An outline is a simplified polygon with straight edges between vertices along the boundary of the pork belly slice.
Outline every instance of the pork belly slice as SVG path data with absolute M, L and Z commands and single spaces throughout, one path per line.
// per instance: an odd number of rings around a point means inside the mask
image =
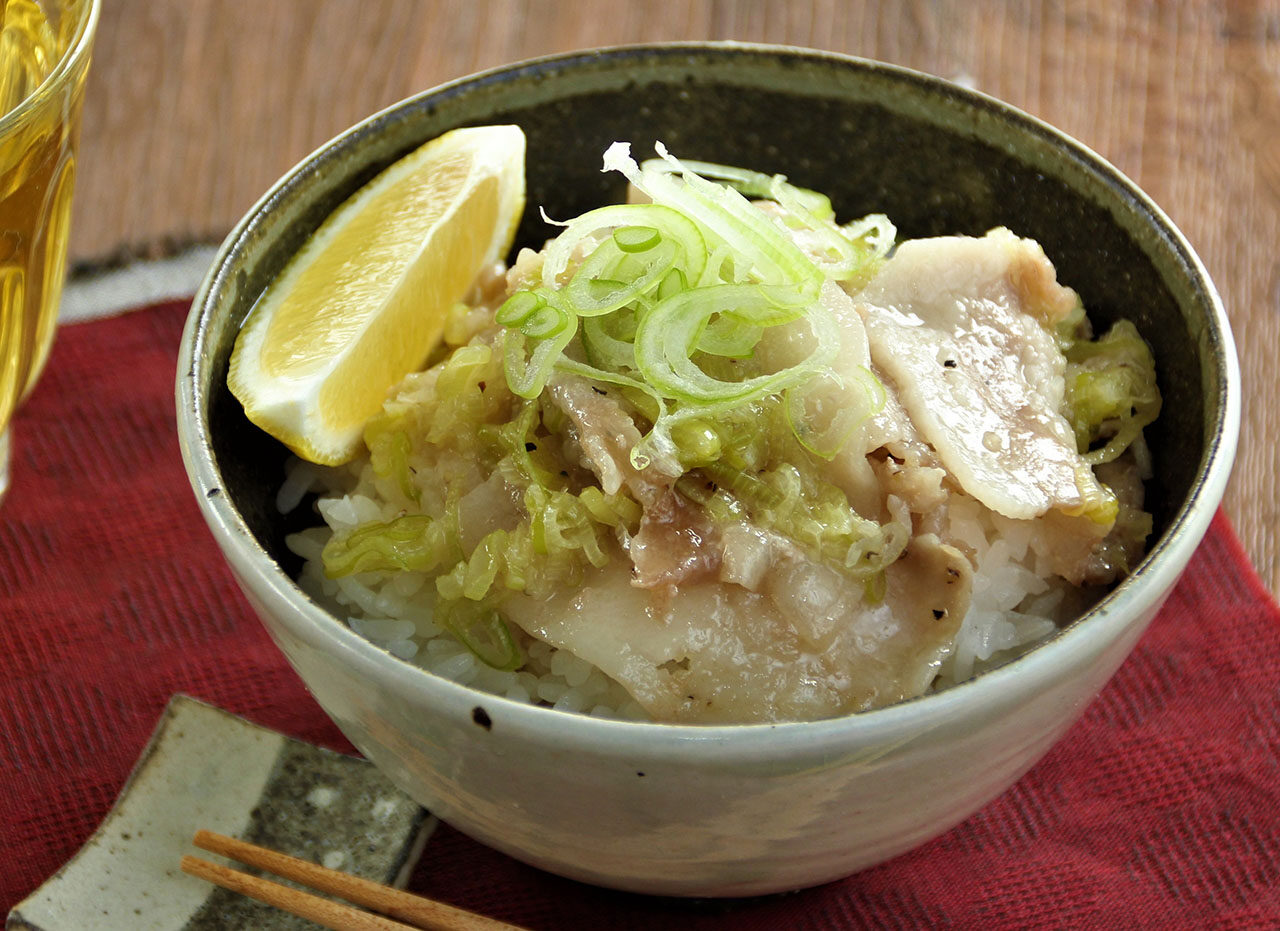
M 632 419 L 610 391 L 577 376 L 557 374 L 548 386 L 551 399 L 571 420 L 573 437 L 581 451 L 582 464 L 595 474 L 603 491 L 610 494 L 625 490 L 642 505 L 642 518 L 636 534 L 624 542 L 634 569 L 631 582 L 639 588 L 664 589 L 715 573 L 721 560 L 718 533 L 706 514 L 676 493 L 674 483 L 679 474 L 679 465 L 656 459 L 645 469 L 636 469 L 630 462 L 630 452 L 642 438 Z
M 872 282 L 855 296 L 866 323 L 873 362 L 892 384 L 910 419 L 956 482 L 967 492 L 996 512 L 1015 519 L 1033 519 L 1051 510 L 1077 514 L 1101 489 L 1077 450 L 1072 430 L 1062 413 L 1064 360 L 1049 329 L 1077 303 L 1076 294 L 1056 282 L 1054 269 L 1038 244 L 999 228 L 981 238 L 945 237 L 904 242 Z M 1107 526 L 1080 529 L 1094 539 L 1106 534 Z
M 819 718 L 865 710 L 923 693 L 933 681 L 969 605 L 972 580 L 971 564 L 955 549 L 928 535 L 913 540 L 906 554 L 887 569 L 885 598 L 867 602 L 862 584 L 810 560 L 781 538 L 774 538 L 771 566 L 757 592 L 722 580 L 690 583 L 661 595 L 635 587 L 624 559 L 589 574 L 581 587 L 542 601 L 515 595 L 503 604 L 506 616 L 530 634 L 591 662 L 623 684 L 656 721 L 692 723 L 740 723 Z

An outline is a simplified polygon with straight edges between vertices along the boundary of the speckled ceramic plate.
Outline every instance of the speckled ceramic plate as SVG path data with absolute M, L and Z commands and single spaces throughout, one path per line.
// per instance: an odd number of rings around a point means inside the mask
M 435 820 L 365 761 L 331 752 L 279 734 L 181 694 L 172 699 L 120 797 L 97 831 L 65 866 L 11 912 L 6 927 L 36 931 L 190 931 L 249 928 L 276 931 L 312 929 L 315 925 L 180 872 L 181 855 L 196 852 L 190 842 L 197 828 L 212 830 L 385 884 L 403 884 Z

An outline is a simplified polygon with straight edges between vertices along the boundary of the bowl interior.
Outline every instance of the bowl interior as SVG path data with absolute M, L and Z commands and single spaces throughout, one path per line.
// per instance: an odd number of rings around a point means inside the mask
M 1165 408 L 1148 436 L 1157 468 L 1147 498 L 1155 519 L 1155 541 L 1169 534 L 1200 485 L 1224 422 L 1228 342 L 1212 288 L 1181 236 L 1135 187 L 1089 151 L 1035 120 L 980 95 L 902 69 L 818 52 L 728 45 L 626 48 L 558 57 L 505 68 L 433 90 L 369 119 L 311 157 L 273 189 L 230 238 L 203 296 L 197 401 L 224 491 L 263 548 L 292 575 L 298 563 L 282 544 L 285 534 L 315 519 L 303 509 L 284 521 L 273 507 L 287 452 L 248 422 L 225 386 L 228 356 L 238 328 L 260 291 L 329 212 L 389 162 L 449 128 L 471 124 L 516 122 L 527 134 L 528 207 L 515 245 L 538 247 L 555 232 L 538 213 L 561 219 L 622 198 L 625 181 L 600 171 L 601 153 L 614 140 L 630 140 L 636 158 L 648 157 L 659 139 L 676 155 L 784 173 L 792 182 L 829 194 L 842 221 L 876 211 L 890 215 L 903 237 L 984 232 L 997 225 L 1039 240 L 1058 269 L 1059 280 L 1077 290 L 1099 329 L 1124 316 L 1132 320 L 1153 347 Z

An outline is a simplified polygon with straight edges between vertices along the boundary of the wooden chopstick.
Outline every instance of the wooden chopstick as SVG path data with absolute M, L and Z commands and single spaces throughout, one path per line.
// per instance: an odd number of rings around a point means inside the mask
M 181 866 L 183 871 L 318 923 L 335 931 L 494 931 L 520 931 L 515 926 L 274 851 L 241 840 L 201 829 L 192 839 L 195 846 L 294 881 L 404 921 L 409 925 L 364 911 L 189 855 L 182 857 Z
M 184 855 L 180 863 L 182 871 L 298 916 L 309 919 L 334 931 L 418 931 L 417 927 L 377 915 L 254 876 L 189 855 Z M 425 927 L 449 927 L 437 925 Z

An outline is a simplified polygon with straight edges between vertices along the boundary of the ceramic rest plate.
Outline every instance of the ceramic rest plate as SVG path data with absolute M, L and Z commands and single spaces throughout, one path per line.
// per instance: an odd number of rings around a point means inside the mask
M 290 738 L 180 694 L 171 700 L 149 743 L 111 811 L 74 858 L 10 913 L 6 928 L 36 931 L 162 931 L 233 928 L 310 929 L 316 926 L 182 873 L 178 861 L 188 852 L 218 860 L 191 847 L 191 838 L 199 827 L 226 834 L 386 884 L 403 885 L 436 819 L 388 782 L 371 764 Z

